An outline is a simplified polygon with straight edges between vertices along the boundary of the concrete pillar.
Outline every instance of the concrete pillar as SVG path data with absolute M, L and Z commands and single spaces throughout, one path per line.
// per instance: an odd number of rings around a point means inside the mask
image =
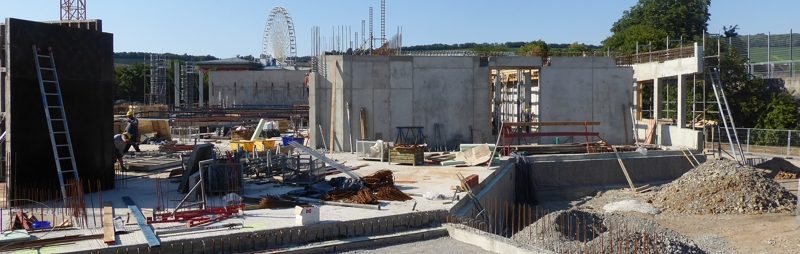
M 532 93 L 532 70 L 528 72 L 523 72 L 524 77 L 523 82 L 524 101 L 523 104 L 524 109 L 528 109 L 530 113 L 532 113 L 531 109 Z
M 686 86 L 684 81 L 685 77 L 682 75 L 678 75 L 677 90 L 677 114 L 676 125 L 680 128 L 685 128 L 686 120 Z
M 212 80 L 212 73 L 210 70 L 208 73 L 208 91 L 209 97 L 207 101 L 207 105 L 211 106 L 213 104 L 211 99 L 214 89 L 214 84 Z
M 494 103 L 495 123 L 498 133 L 499 133 L 502 120 L 502 115 L 500 114 L 501 110 L 500 111 L 501 103 L 501 91 L 500 93 L 501 86 L 500 69 L 495 69 L 496 73 L 494 83 Z
M 204 78 L 205 70 L 200 69 L 198 77 L 199 77 L 198 90 L 199 99 L 198 102 L 198 107 L 202 108 L 204 105 L 203 100 L 204 102 Z
M 663 84 L 661 84 L 659 78 L 655 78 L 653 81 L 653 119 L 657 121 L 662 116 L 660 110 L 661 112 L 663 100 L 662 89 Z
M 639 100 L 640 96 L 638 88 L 638 82 L 636 81 L 634 81 L 632 85 L 633 87 L 632 92 L 633 90 L 633 99 L 632 97 L 633 104 L 633 108 L 638 110 L 633 111 L 635 112 L 634 113 L 638 114 L 638 111 L 641 102 Z
M 179 61 L 174 61 L 173 64 L 173 69 L 174 73 L 173 77 L 174 95 L 174 104 L 175 108 L 180 107 L 180 88 L 181 84 L 180 75 L 180 65 Z

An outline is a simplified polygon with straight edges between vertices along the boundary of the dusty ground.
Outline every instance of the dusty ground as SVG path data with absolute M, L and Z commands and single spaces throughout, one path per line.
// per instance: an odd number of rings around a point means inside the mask
M 693 240 L 699 246 L 710 253 L 800 253 L 800 225 L 796 221 L 796 216 L 791 213 L 745 215 L 691 215 L 664 213 L 656 215 L 641 215 L 653 217 L 660 225 L 676 231 Z M 609 203 L 629 199 L 635 199 L 645 202 L 650 194 L 633 195 L 628 189 L 619 189 L 599 193 L 592 197 L 569 202 L 572 206 L 587 210 L 598 212 L 603 212 L 602 206 Z M 792 192 L 797 194 L 797 178 L 787 180 L 776 180 Z

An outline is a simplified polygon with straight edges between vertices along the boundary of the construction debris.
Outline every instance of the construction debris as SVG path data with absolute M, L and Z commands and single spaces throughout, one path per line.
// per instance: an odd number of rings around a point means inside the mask
M 797 173 L 790 172 L 781 170 L 777 174 L 777 175 L 773 178 L 777 180 L 788 179 L 797 179 Z
M 750 166 L 742 165 L 730 160 L 710 160 L 700 165 L 664 187 L 652 197 L 652 202 L 666 211 L 693 214 L 747 214 L 770 213 L 789 211 L 794 211 L 796 206 L 796 196 L 791 193 L 758 170 Z
M 392 171 L 388 170 L 380 170 L 370 175 L 366 176 L 361 179 L 356 179 L 340 177 L 334 178 L 327 182 L 334 188 L 323 195 L 323 200 L 334 201 L 341 201 L 359 204 L 377 204 L 378 200 L 399 201 L 411 200 L 412 198 L 395 187 L 393 177 Z
M 643 217 L 618 214 L 598 214 L 577 210 L 563 210 L 544 215 L 541 219 L 517 232 L 511 238 L 520 243 L 545 248 L 560 253 L 706 253 L 691 240 L 669 229 L 663 227 L 651 219 Z

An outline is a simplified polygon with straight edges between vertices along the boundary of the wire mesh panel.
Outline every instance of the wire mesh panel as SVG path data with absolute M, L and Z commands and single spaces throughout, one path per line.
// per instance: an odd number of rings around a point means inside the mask
M 359 140 L 356 143 L 356 151 L 357 159 L 362 160 L 378 160 L 382 162 L 388 160 L 388 146 L 386 142 Z

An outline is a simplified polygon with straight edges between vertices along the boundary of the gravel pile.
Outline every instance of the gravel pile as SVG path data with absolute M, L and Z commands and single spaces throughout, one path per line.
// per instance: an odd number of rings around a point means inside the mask
M 576 210 L 568 210 L 550 213 L 512 236 L 513 240 L 522 244 L 540 247 L 559 253 L 706 253 L 691 240 L 669 229 L 662 227 L 656 222 L 649 218 L 615 213 L 597 214 Z
M 794 211 L 796 204 L 796 196 L 791 193 L 758 170 L 750 166 L 744 166 L 729 160 L 709 160 L 654 193 L 650 201 L 665 211 L 689 214 L 747 214 L 770 213 L 789 211 Z

